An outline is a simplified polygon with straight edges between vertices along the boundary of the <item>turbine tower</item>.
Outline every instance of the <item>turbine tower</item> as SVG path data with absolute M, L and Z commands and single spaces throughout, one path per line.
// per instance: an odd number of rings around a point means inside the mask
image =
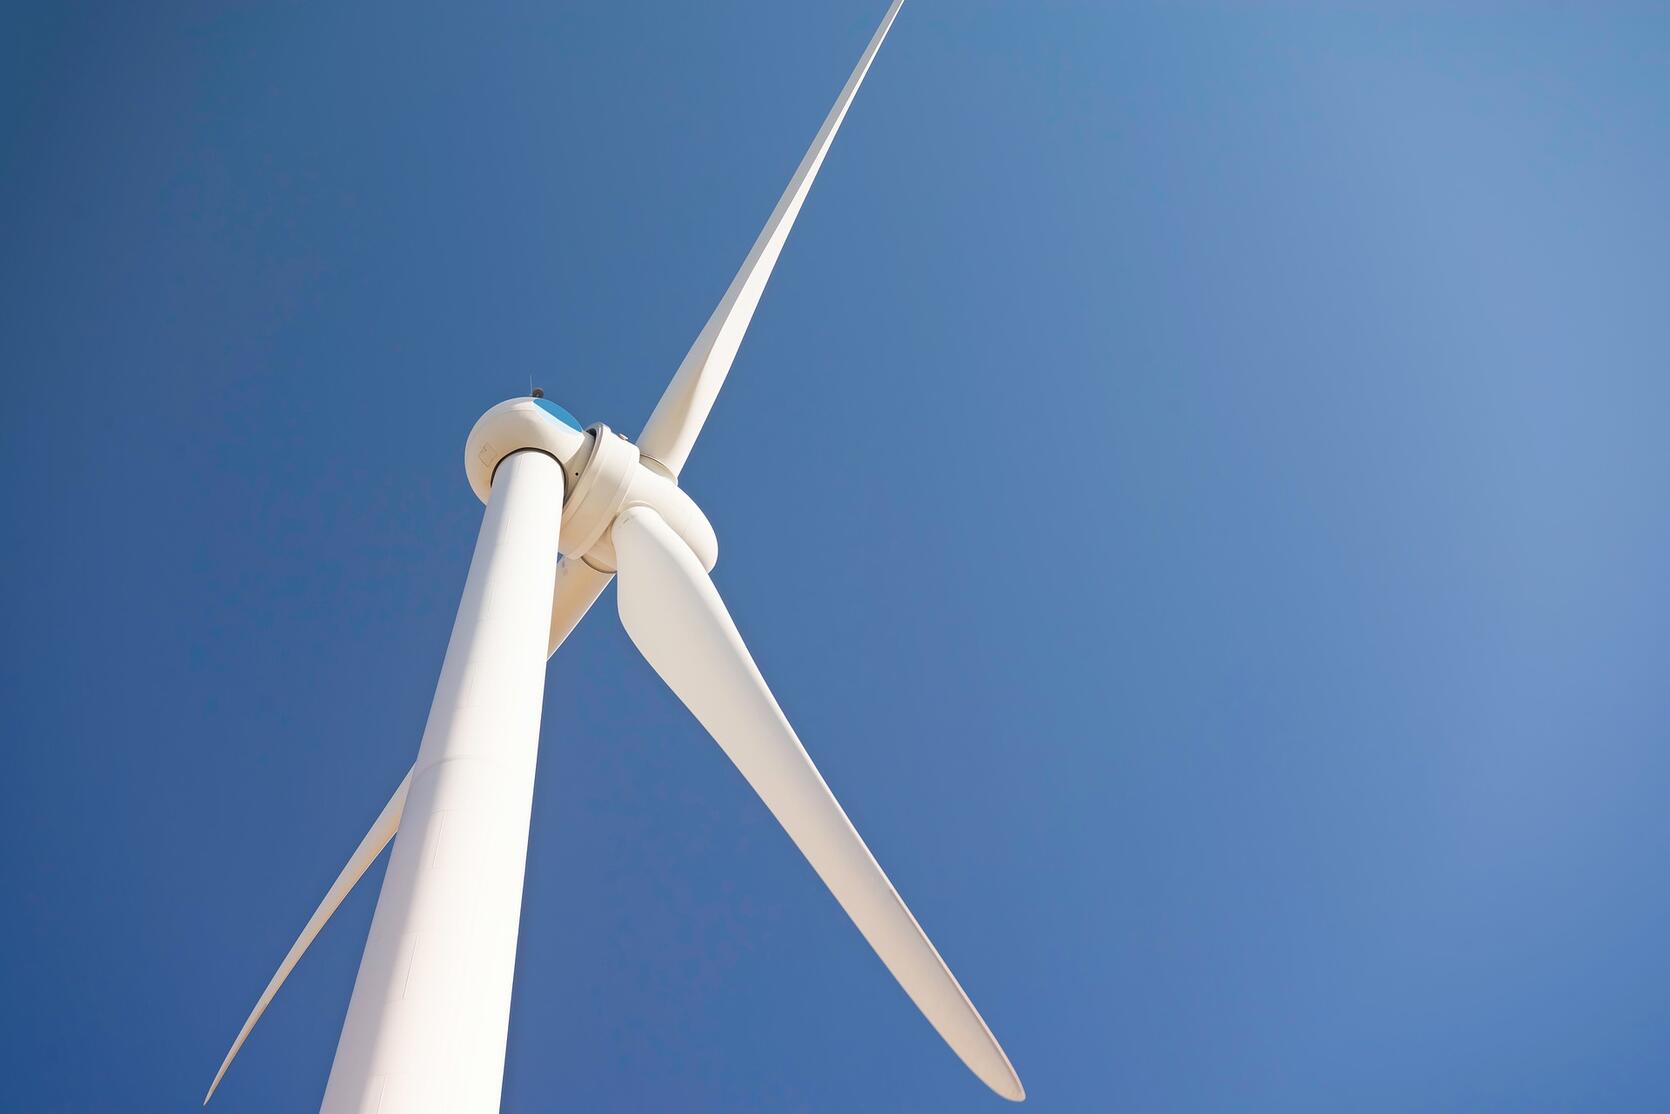
M 708 575 L 718 558 L 715 532 L 677 479 L 727 374 L 793 222 L 859 86 L 902 4 L 894 0 L 725 295 L 677 370 L 635 444 L 600 424 L 584 428 L 567 411 L 538 395 L 499 403 L 479 419 L 466 440 L 465 472 L 486 509 L 416 761 L 308 923 L 241 1029 L 203 1101 L 207 1103 L 259 1017 L 321 927 L 389 840 L 394 843 L 323 1100 L 324 1114 L 470 1114 L 499 1108 L 541 713 L 544 664 L 617 574 L 620 621 L 644 658 L 705 727 L 766 804 L 908 995 L 964 1063 L 1000 1096 L 1019 1101 L 1025 1093 L 1005 1054 L 832 795 L 768 688 Z

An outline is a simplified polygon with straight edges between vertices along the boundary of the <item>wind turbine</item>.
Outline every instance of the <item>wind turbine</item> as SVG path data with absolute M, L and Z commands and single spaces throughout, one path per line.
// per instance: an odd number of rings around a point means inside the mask
M 790 229 L 854 96 L 903 2 L 894 0 L 725 295 L 678 368 L 635 445 L 600 423 L 587 428 L 538 392 L 494 406 L 477 421 L 466 442 L 465 472 L 486 510 L 416 761 L 316 910 L 242 1027 L 203 1101 L 207 1103 L 251 1030 L 308 945 L 385 845 L 395 841 L 321 1106 L 325 1114 L 451 1114 L 497 1110 L 500 1097 L 543 693 L 543 665 L 616 575 L 620 621 L 649 664 L 707 729 L 772 812 L 905 991 L 963 1062 L 998 1095 L 1019 1102 L 1025 1094 L 1010 1061 L 833 796 L 764 681 L 710 578 L 718 543 L 706 516 L 676 482 L 728 371 Z

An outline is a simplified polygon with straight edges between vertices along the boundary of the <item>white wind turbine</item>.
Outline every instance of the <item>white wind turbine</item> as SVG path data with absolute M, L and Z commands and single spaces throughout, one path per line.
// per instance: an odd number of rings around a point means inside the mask
M 1019 1101 L 1025 1093 L 1007 1057 L 832 795 L 770 692 L 710 579 L 718 549 L 712 526 L 676 481 L 729 369 L 788 233 L 849 105 L 903 1 L 894 0 L 727 292 L 677 370 L 635 445 L 600 424 L 584 430 L 567 412 L 537 395 L 497 404 L 478 420 L 466 441 L 465 470 L 486 511 L 416 761 L 323 900 L 248 1017 L 209 1088 L 206 1103 L 265 1008 L 327 919 L 391 838 L 394 844 L 323 1100 L 325 1114 L 456 1114 L 497 1110 L 500 1097 L 546 662 L 616 574 L 621 623 L 646 660 L 707 729 L 779 821 L 908 995 L 966 1065 L 1000 1096 Z

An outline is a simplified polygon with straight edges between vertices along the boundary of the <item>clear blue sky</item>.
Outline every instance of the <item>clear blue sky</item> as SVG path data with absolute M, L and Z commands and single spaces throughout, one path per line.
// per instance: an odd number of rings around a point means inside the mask
M 1644 7 L 1177 7 L 910 0 L 863 90 L 794 234 L 685 479 L 721 537 L 717 582 L 809 750 L 1007 1047 L 1038 1111 L 1664 1111 L 1670 1092 L 1670 18 Z M 8 9 L 0 36 L 0 338 L 4 576 L 0 1109 L 159 1112 L 193 1108 L 256 994 L 414 754 L 480 516 L 459 459 L 474 417 L 534 380 L 577 415 L 634 433 L 740 261 L 885 5 L 693 4 L 47 5 Z M 911 1008 L 729 764 L 629 647 L 609 594 L 550 668 L 505 1096 L 505 1110 L 926 1111 L 1000 1109 Z M 370 915 L 379 866 L 293 975 L 214 1101 L 225 1112 L 308 1110 L 320 1096 Z

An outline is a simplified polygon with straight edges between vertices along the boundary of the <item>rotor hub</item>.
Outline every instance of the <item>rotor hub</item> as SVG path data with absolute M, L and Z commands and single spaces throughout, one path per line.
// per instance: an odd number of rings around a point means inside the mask
M 614 572 L 616 564 L 611 531 L 617 516 L 630 505 L 652 508 L 687 544 L 706 569 L 711 570 L 717 561 L 717 537 L 702 511 L 662 468 L 645 462 L 636 446 L 601 423 L 582 429 L 572 415 L 543 397 L 510 399 L 490 409 L 477 422 L 466 441 L 465 466 L 473 492 L 486 503 L 498 463 L 516 451 L 532 450 L 546 453 L 562 464 L 565 488 L 559 549 L 565 557 L 583 559 L 599 571 Z

